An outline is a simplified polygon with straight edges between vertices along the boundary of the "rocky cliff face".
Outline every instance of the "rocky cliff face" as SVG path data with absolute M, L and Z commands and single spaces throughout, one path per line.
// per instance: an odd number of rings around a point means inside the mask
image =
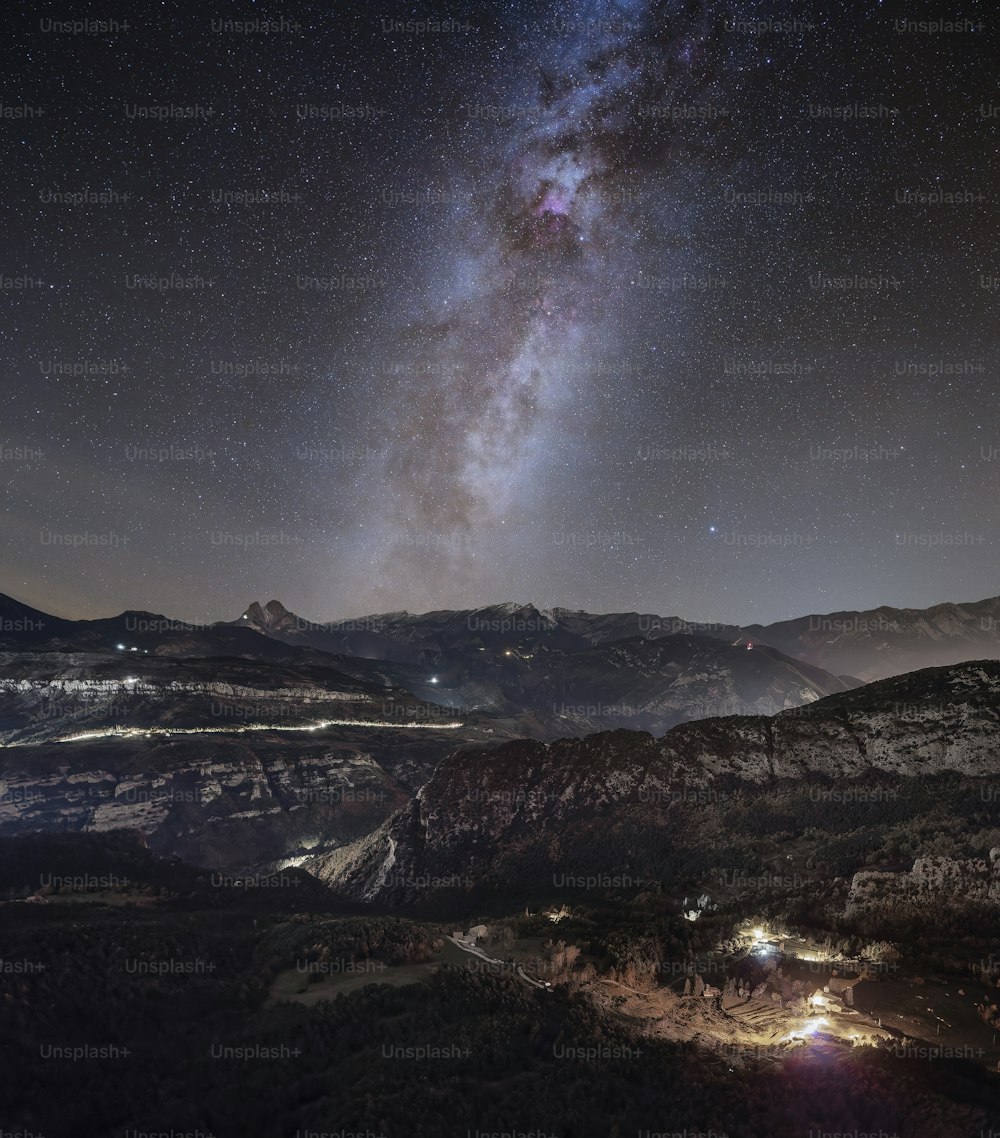
M 993 850 L 989 858 L 959 860 L 940 856 L 916 859 L 910 871 L 902 872 L 863 871 L 853 875 L 845 914 L 853 918 L 874 912 L 883 913 L 890 911 L 898 915 L 915 914 L 929 906 L 938 908 L 956 903 L 974 902 L 995 906 L 1000 904 L 1000 850 Z
M 270 635 L 281 633 L 294 633 L 299 629 L 308 628 L 309 624 L 290 612 L 279 600 L 273 599 L 264 606 L 254 600 L 240 618 L 240 623 L 259 632 Z
M 409 793 L 357 742 L 293 742 L 272 736 L 215 736 L 207 744 L 205 738 L 129 739 L 10 748 L 0 753 L 0 836 L 40 832 L 85 832 L 132 829 L 144 834 L 151 849 L 206 867 L 246 867 L 268 863 L 297 864 L 299 858 L 357 839 L 406 803 Z
M 479 881 L 514 882 L 530 866 L 544 876 L 562 867 L 572 873 L 584 865 L 639 884 L 679 826 L 684 804 L 692 795 L 708 797 L 733 784 L 761 788 L 782 780 L 858 780 L 886 774 L 911 778 L 953 771 L 974 777 L 994 777 L 1000 768 L 1000 663 L 982 662 L 920 673 L 876 684 L 768 718 L 737 717 L 682 724 L 657 741 L 647 734 L 622 731 L 551 743 L 520 741 L 491 750 L 464 748 L 448 756 L 402 812 L 354 846 L 314 860 L 312 867 L 354 898 L 411 900 L 443 883 L 462 888 Z M 725 834 L 704 834 L 702 842 L 725 841 Z
M 197 865 L 242 867 L 292 859 L 359 838 L 403 805 L 448 750 L 467 737 L 448 726 L 449 711 L 416 699 L 387 681 L 359 680 L 325 664 L 285 664 L 228 658 L 176 659 L 129 653 L 72 653 L 42 651 L 0 655 L 0 834 L 133 828 L 146 835 L 152 849 L 181 856 Z

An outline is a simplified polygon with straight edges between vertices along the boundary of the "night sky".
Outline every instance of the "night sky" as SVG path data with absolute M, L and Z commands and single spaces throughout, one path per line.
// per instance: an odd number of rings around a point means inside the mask
M 1000 593 L 995 538 L 1000 441 L 996 378 L 1000 297 L 997 186 L 1000 115 L 994 7 L 945 13 L 960 30 L 897 24 L 925 18 L 873 3 L 738 7 L 650 2 L 541 3 L 473 6 L 224 5 L 220 14 L 201 4 L 98 5 L 86 14 L 117 29 L 59 29 L 66 12 L 23 11 L 5 26 L 0 94 L 0 353 L 2 357 L 3 591 L 49 611 L 82 618 L 138 607 L 188 619 L 235 619 L 250 599 L 275 596 L 309 619 L 503 602 L 677 614 L 692 620 L 769 621 L 817 611 L 975 599 Z

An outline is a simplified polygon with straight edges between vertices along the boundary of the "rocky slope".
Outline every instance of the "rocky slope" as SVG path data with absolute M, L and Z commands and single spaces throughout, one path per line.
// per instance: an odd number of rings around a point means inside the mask
M 517 741 L 492 750 L 465 747 L 448 756 L 404 810 L 354 846 L 314 860 L 310 867 L 355 898 L 410 901 L 438 888 L 467 888 L 485 882 L 502 887 L 539 880 L 606 878 L 608 884 L 640 884 L 670 863 L 670 846 L 687 823 L 686 804 L 736 794 L 742 785 L 758 796 L 764 813 L 771 787 L 792 780 L 858 789 L 858 783 L 883 777 L 930 777 L 950 770 L 974 778 L 995 777 L 1000 768 L 1000 663 L 977 662 L 884 681 L 770 717 L 736 717 L 683 724 L 657 740 L 647 734 L 622 731 L 557 742 Z M 727 841 L 726 833 L 684 834 L 685 841 L 704 848 Z
M 942 857 L 917 858 L 910 870 L 901 872 L 861 871 L 853 875 L 846 907 L 846 915 L 853 917 L 877 912 L 881 914 L 892 911 L 894 915 L 916 915 L 929 906 L 939 908 L 958 902 L 965 903 L 970 901 L 1000 907 L 1000 849 L 993 849 L 988 858 L 960 859 Z

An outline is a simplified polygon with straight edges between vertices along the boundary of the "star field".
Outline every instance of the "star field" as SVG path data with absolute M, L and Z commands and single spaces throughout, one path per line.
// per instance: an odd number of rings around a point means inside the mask
M 830 610 L 975 599 L 997 593 L 996 525 L 1000 430 L 996 409 L 998 249 L 996 31 L 990 12 L 969 9 L 967 31 L 931 31 L 880 4 L 725 6 L 652 0 L 558 2 L 543 4 L 241 7 L 217 14 L 193 4 L 110 5 L 90 18 L 113 26 L 81 30 L 36 12 L 11 18 L 0 90 L 3 254 L 0 269 L 4 553 L 0 590 L 64 616 L 97 616 L 135 607 L 195 620 L 230 618 L 252 597 L 276 596 L 309 619 L 515 601 L 746 623 Z

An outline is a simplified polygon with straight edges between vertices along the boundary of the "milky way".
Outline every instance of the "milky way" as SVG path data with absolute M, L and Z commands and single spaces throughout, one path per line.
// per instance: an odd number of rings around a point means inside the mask
M 692 106 L 709 91 L 712 67 L 705 62 L 719 21 L 698 6 L 596 3 L 576 8 L 571 17 L 556 8 L 538 25 L 543 36 L 519 70 L 528 74 L 502 102 L 469 103 L 467 116 L 500 124 L 498 161 L 475 172 L 463 199 L 478 221 L 450 252 L 445 274 L 464 283 L 457 297 L 435 298 L 424 323 L 401 334 L 405 344 L 392 367 L 402 380 L 391 396 L 389 435 L 397 440 L 383 465 L 366 471 L 366 481 L 380 483 L 386 508 L 370 521 L 375 545 L 363 547 L 376 566 L 374 606 L 408 594 L 427 606 L 442 598 L 442 581 L 453 596 L 474 597 L 497 570 L 570 541 L 587 547 L 587 528 L 565 535 L 547 525 L 549 488 L 572 495 L 574 468 L 587 463 L 587 448 L 574 438 L 574 420 L 586 415 L 614 367 L 606 365 L 624 352 L 619 319 L 623 293 L 642 270 L 636 251 L 637 213 L 657 194 L 672 194 L 669 169 L 651 170 L 650 143 L 662 168 L 679 154 L 676 123 L 657 116 Z M 592 545 L 614 546 L 616 525 L 597 524 Z M 570 479 L 545 477 L 554 464 Z
M 27 10 L 11 15 L 0 101 L 0 155 L 8 191 L 0 198 L 0 352 L 3 370 L 1 591 L 64 616 L 97 616 L 134 607 L 202 621 L 239 614 L 251 598 L 277 597 L 309 619 L 513 601 L 746 623 L 888 603 L 917 606 L 996 594 L 999 439 L 996 415 L 1000 120 L 989 37 L 972 32 L 930 34 L 863 0 L 736 12 L 715 3 L 455 3 L 445 12 L 422 0 L 388 11 L 292 0 L 279 20 L 233 24 L 186 0 L 167 0 L 147 13 L 107 0 L 104 31 L 59 31 Z

